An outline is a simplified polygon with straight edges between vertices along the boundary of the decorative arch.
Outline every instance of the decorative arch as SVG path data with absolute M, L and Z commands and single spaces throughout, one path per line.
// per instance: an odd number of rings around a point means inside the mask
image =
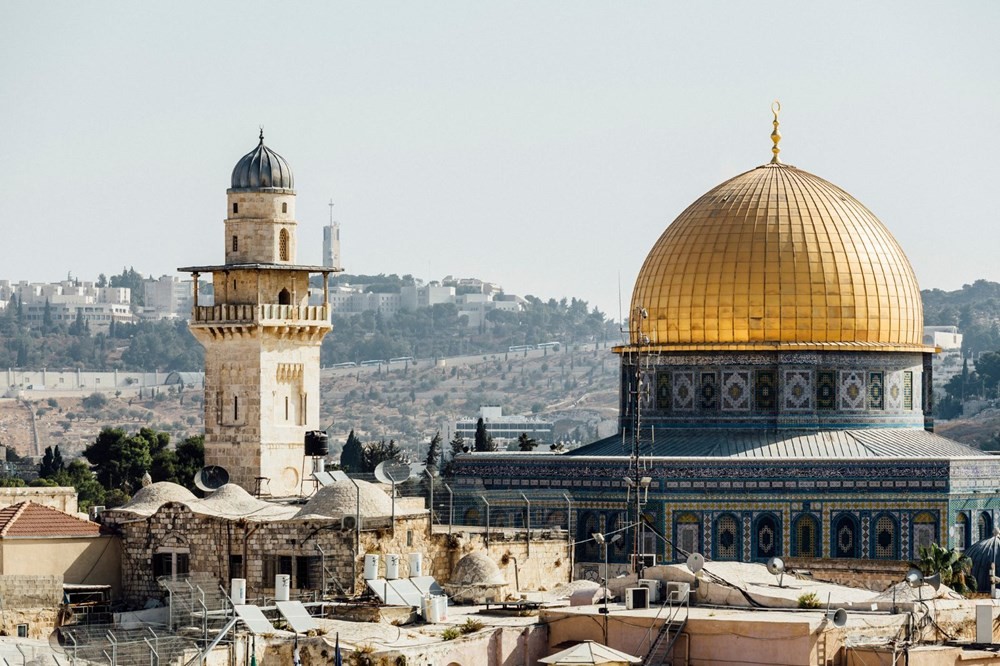
M 471 507 L 466 509 L 463 515 L 464 525 L 479 525 L 481 521 L 481 514 L 477 507 Z
M 289 234 L 287 229 L 282 228 L 279 233 L 279 259 L 282 261 L 289 261 L 290 252 L 289 251 Z
M 979 511 L 977 519 L 977 541 L 981 541 L 991 537 L 993 533 L 993 523 L 991 515 L 985 511 Z
M 679 549 L 689 553 L 702 552 L 703 546 L 701 519 L 699 515 L 692 512 L 685 512 L 678 515 L 674 520 L 674 543 Z M 680 553 L 675 551 L 673 560 L 684 561 L 684 556 Z
M 782 537 L 780 520 L 774 513 L 765 513 L 757 516 L 753 522 L 752 541 L 752 551 L 756 560 L 765 560 L 782 554 Z
M 576 557 L 577 561 L 591 562 L 595 562 L 603 559 L 598 546 L 592 539 L 592 534 L 599 531 L 599 522 L 598 515 L 592 511 L 588 511 L 582 514 L 578 522 L 577 545 Z
M 565 527 L 567 524 L 566 511 L 562 509 L 555 509 L 548 512 L 545 521 L 546 526 L 553 528 Z
M 287 288 L 282 288 L 278 295 L 278 305 L 291 305 L 291 298 L 290 293 Z
M 917 513 L 913 518 L 912 523 L 912 543 L 913 555 L 919 556 L 920 548 L 929 547 L 938 540 L 938 522 L 936 517 L 932 512 L 925 511 Z
M 821 540 L 820 525 L 816 517 L 810 514 L 802 514 L 796 518 L 793 524 L 792 539 L 792 555 L 798 557 L 817 558 L 821 556 L 820 547 Z
M 833 558 L 842 558 L 857 559 L 861 557 L 860 529 L 858 520 L 854 515 L 847 513 L 841 513 L 832 520 L 831 553 Z
M 897 519 L 889 513 L 880 513 L 873 518 L 872 523 L 873 528 L 872 549 L 872 558 L 877 559 L 884 559 L 895 560 L 900 559 L 899 538 L 899 525 Z
M 955 539 L 954 547 L 959 551 L 964 551 L 971 543 L 971 527 L 969 519 L 964 511 L 959 511 L 956 516 L 956 526 L 954 539 Z
M 739 517 L 731 513 L 725 513 L 718 516 L 715 520 L 713 532 L 713 559 L 720 560 L 741 560 L 741 529 Z

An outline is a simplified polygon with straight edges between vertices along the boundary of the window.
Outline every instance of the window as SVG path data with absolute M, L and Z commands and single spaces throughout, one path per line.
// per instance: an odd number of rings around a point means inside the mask
M 287 202 L 282 202 L 281 212 L 283 213 L 287 213 Z
M 801 515 L 795 523 L 795 555 L 799 557 L 819 557 L 818 547 L 818 526 L 817 521 L 812 515 Z
M 719 517 L 716 523 L 715 548 L 715 558 L 721 560 L 738 560 L 740 539 L 739 534 L 739 526 L 735 517 L 729 513 Z
M 18 638 L 28 638 L 28 624 L 24 623 L 19 623 L 16 628 Z
M 680 548 L 688 553 L 701 552 L 700 525 L 700 521 L 697 515 L 692 513 L 685 513 L 676 518 L 676 541 L 680 544 Z
M 236 291 L 237 287 L 237 282 L 235 278 L 234 277 L 233 284 L 233 290 Z
M 407 530 L 406 537 L 406 543 L 407 547 L 412 547 L 413 545 L 413 531 L 411 530 Z
M 300 400 L 301 406 L 299 417 L 299 425 L 306 425 L 307 411 L 307 394 L 303 393 Z
M 279 257 L 281 261 L 289 261 L 289 235 L 287 229 L 281 229 L 279 233 Z
M 232 209 L 233 214 L 237 214 L 238 212 L 238 203 L 233 202 Z
M 859 551 L 858 526 L 853 517 L 844 513 L 834 521 L 834 533 L 833 556 L 839 558 L 857 558 Z
M 289 397 L 286 396 L 284 399 L 284 405 L 285 415 L 284 417 L 286 421 L 289 420 Z
M 912 522 L 913 540 L 912 538 L 914 555 L 919 556 L 919 552 L 920 548 L 926 548 L 936 541 L 937 537 L 936 520 L 933 514 L 929 512 L 921 512 L 914 517 Z
M 978 541 L 982 541 L 992 536 L 992 520 L 990 515 L 986 512 L 980 512 L 977 521 Z
M 754 532 L 755 548 L 755 557 L 758 559 L 766 559 L 781 554 L 781 534 L 775 517 L 771 515 L 763 515 L 757 519 Z
M 233 416 L 234 422 L 239 422 L 239 411 L 238 396 L 233 396 Z
M 154 578 L 167 577 L 174 579 L 178 576 L 187 574 L 189 571 L 189 554 L 186 550 L 180 551 L 168 548 L 161 550 L 153 555 L 152 561 Z
M 895 519 L 889 515 L 881 515 L 875 521 L 875 535 L 874 554 L 876 559 L 898 559 L 897 536 L 897 528 Z
M 238 250 L 238 236 L 233 234 L 232 239 L 232 252 L 237 252 Z
M 242 555 L 231 555 L 229 557 L 229 578 L 244 578 L 243 569 L 243 560 Z
M 956 518 L 954 541 L 954 548 L 959 551 L 963 551 L 969 546 L 969 523 L 965 514 L 960 512 Z
M 278 295 L 278 301 L 279 305 L 290 305 L 290 294 L 287 289 L 283 288 Z

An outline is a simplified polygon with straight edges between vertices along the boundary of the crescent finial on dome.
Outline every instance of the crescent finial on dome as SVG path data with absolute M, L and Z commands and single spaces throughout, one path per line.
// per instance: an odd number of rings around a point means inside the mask
M 770 136 L 773 143 L 772 151 L 773 155 L 771 162 L 773 164 L 780 164 L 779 154 L 780 152 L 779 143 L 781 139 L 781 135 L 778 128 L 779 124 L 778 116 L 781 109 L 780 101 L 776 100 L 771 104 L 771 109 L 774 117 L 773 122 L 773 130 Z

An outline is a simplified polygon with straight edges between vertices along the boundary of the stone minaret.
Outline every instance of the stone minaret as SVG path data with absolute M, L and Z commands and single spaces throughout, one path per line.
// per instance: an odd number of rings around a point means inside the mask
M 304 456 L 304 433 L 319 428 L 319 368 L 321 340 L 331 328 L 326 286 L 331 267 L 296 265 L 295 191 L 292 173 L 285 159 L 265 146 L 262 131 L 259 145 L 241 159 L 233 170 L 231 188 L 227 190 L 227 218 L 225 222 L 225 261 L 223 265 L 180 268 L 194 275 L 195 289 L 190 331 L 205 348 L 205 464 L 221 466 L 229 472 L 230 480 L 247 490 L 283 496 L 299 493 Z M 214 305 L 199 304 L 197 283 L 200 273 L 212 273 Z M 322 273 L 324 288 L 324 305 L 309 306 L 309 276 Z

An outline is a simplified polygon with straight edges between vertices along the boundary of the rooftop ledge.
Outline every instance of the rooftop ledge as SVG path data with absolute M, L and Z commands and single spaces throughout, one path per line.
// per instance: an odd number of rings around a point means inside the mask
M 304 322 L 310 322 L 317 326 L 330 326 L 330 313 L 327 305 L 309 306 L 271 304 L 222 304 L 209 306 L 197 306 L 193 308 L 191 325 L 218 325 L 222 324 L 245 325 L 269 325 L 300 324 Z
M 271 270 L 294 271 L 306 271 L 312 273 L 336 273 L 343 272 L 343 268 L 337 268 L 324 266 L 268 263 L 234 263 L 221 265 L 178 267 L 177 271 L 197 274 L 215 272 L 224 272 L 236 270 Z

